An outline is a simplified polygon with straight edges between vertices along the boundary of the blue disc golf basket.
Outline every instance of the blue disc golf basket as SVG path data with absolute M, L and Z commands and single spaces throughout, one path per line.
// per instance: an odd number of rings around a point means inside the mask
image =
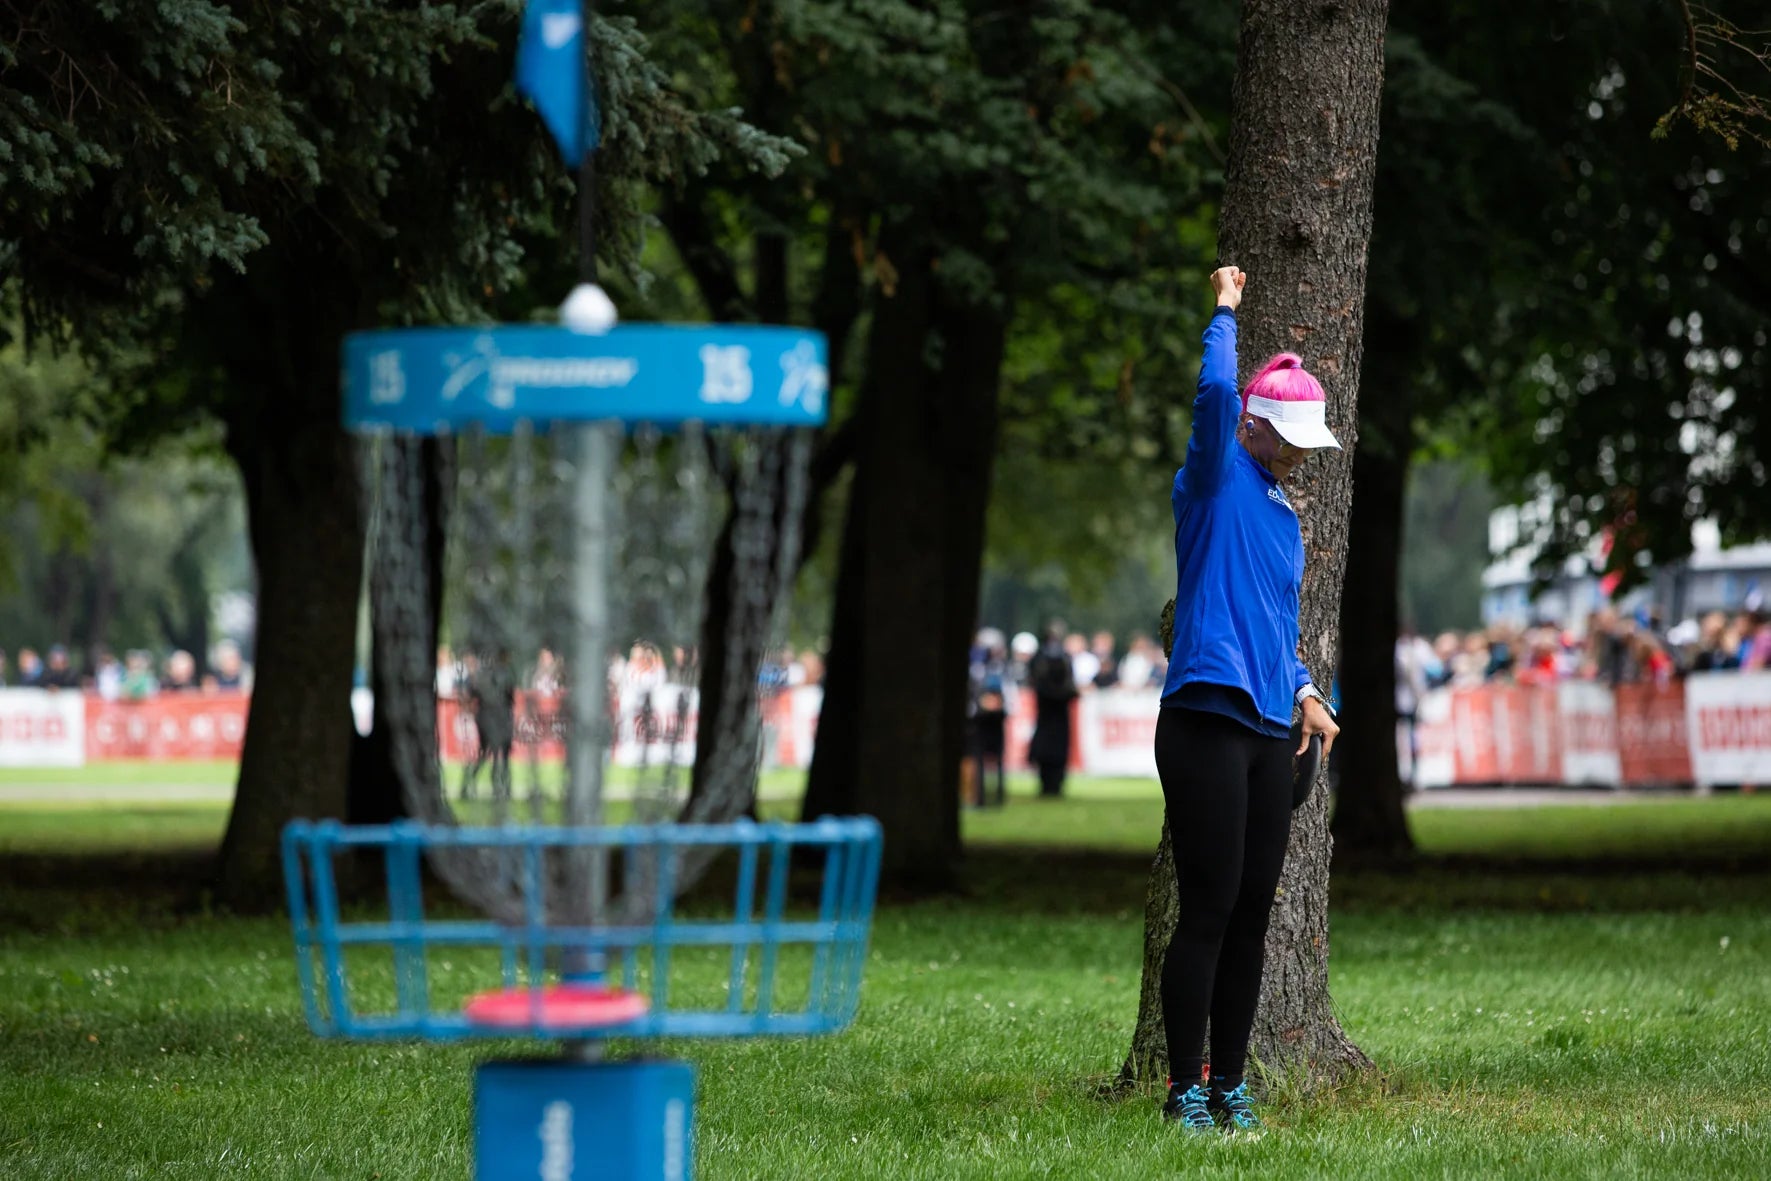
M 355 333 L 342 346 L 345 425 L 364 436 L 546 433 L 574 446 L 570 667 L 581 671 L 570 690 L 563 823 L 464 826 L 448 814 L 373 828 L 296 821 L 283 834 L 284 867 L 305 1016 L 317 1036 L 361 1040 L 527 1039 L 558 1044 L 557 1056 L 478 1066 L 474 1091 L 475 1172 L 480 1181 L 688 1178 L 692 1168 L 693 1069 L 685 1062 L 606 1058 L 603 1047 L 667 1039 L 818 1035 L 842 1030 L 855 1016 L 880 866 L 881 830 L 869 817 L 810 822 L 604 825 L 602 792 L 610 702 L 603 668 L 617 638 L 609 609 L 617 481 L 626 434 L 682 426 L 780 431 L 822 425 L 827 411 L 826 343 L 819 333 L 778 326 L 617 324 L 612 305 L 596 282 L 595 153 L 599 132 L 581 0 L 529 0 L 518 61 L 518 88 L 534 100 L 580 183 L 580 284 L 561 308 L 561 324 L 415 328 Z M 348 858 L 355 874 L 379 864 L 386 906 L 364 906 L 358 875 L 348 911 L 341 904 L 340 863 Z M 496 892 L 463 889 L 463 865 L 497 883 Z M 709 872 L 684 899 L 685 878 Z
M 557 1043 L 564 1051 L 551 1058 L 483 1063 L 474 1085 L 475 1172 L 480 1181 L 691 1176 L 694 1068 L 684 1062 L 638 1057 L 610 1061 L 602 1048 L 668 1038 L 807 1036 L 838 1032 L 855 1016 L 879 872 L 881 829 L 870 817 L 804 823 L 603 825 L 603 747 L 593 738 L 570 743 L 563 823 L 484 826 L 407 822 L 370 828 L 296 821 L 283 834 L 283 858 L 301 990 L 309 1026 L 321 1037 L 367 1040 L 529 1039 Z M 362 434 L 445 435 L 460 430 L 506 435 L 522 426 L 576 436 L 575 504 L 603 520 L 579 546 L 573 585 L 593 603 L 609 598 L 608 496 L 624 432 L 634 424 L 788 428 L 820 424 L 825 414 L 824 340 L 818 334 L 781 327 L 645 325 L 591 329 L 527 326 L 355 333 L 344 345 L 345 422 Z M 475 913 L 471 896 L 427 904 L 425 863 L 467 856 L 496 874 L 504 897 L 498 914 Z M 346 855 L 380 865 L 387 903 L 376 914 L 342 910 L 339 865 Z M 609 710 L 606 681 L 590 675 L 567 693 L 573 734 L 596 735 Z M 577 668 L 599 669 L 614 637 L 594 608 L 575 622 Z M 714 866 L 687 904 L 678 898 L 681 865 Z M 645 913 L 608 909 L 609 888 L 625 881 Z
M 880 834 L 876 821 L 864 817 L 786 824 L 459 828 L 404 823 L 374 827 L 298 822 L 284 830 L 283 855 L 301 990 L 308 1024 L 319 1036 L 363 1040 L 533 1039 L 567 1043 L 569 1052 L 557 1057 L 481 1064 L 474 1087 L 476 1175 L 483 1181 L 525 1178 L 690 1177 L 694 1071 L 688 1063 L 651 1059 L 601 1061 L 593 1051 L 606 1041 L 817 1035 L 841 1031 L 856 1013 L 879 870 Z M 698 894 L 694 913 L 681 914 L 668 880 L 660 880 L 654 912 L 630 924 L 578 927 L 549 921 L 545 914 L 549 857 L 565 849 L 604 851 L 631 875 L 644 865 L 668 868 L 687 849 L 725 851 L 731 885 L 722 907 Z M 425 854 L 440 847 L 509 856 L 520 877 L 525 921 L 516 925 L 426 906 L 422 867 Z M 386 909 L 341 913 L 337 866 L 342 855 L 368 852 L 384 871 Z M 817 875 L 816 904 L 799 912 L 790 904 L 790 873 L 796 860 Z M 595 966 L 577 982 L 554 966 L 571 961 Z

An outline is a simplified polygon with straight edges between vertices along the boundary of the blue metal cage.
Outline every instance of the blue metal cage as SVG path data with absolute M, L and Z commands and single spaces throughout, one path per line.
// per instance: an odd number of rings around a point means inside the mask
M 350 828 L 333 821 L 291 823 L 283 833 L 282 851 L 301 991 L 309 1026 L 322 1037 L 382 1039 L 741 1037 L 828 1034 L 844 1028 L 856 1013 L 878 879 L 882 834 L 872 817 L 853 817 L 797 824 L 740 822 L 720 825 L 465 828 L 404 823 Z M 655 905 L 638 921 L 574 927 L 547 913 L 547 858 L 601 849 L 613 862 L 656 867 Z M 507 859 L 520 890 L 521 922 L 502 922 L 476 915 L 433 886 L 428 899 L 422 866 L 426 850 L 479 849 Z M 600 982 L 645 997 L 647 1011 L 619 1024 L 572 1026 L 542 1016 L 542 989 L 563 979 L 559 963 L 568 955 L 600 965 Z M 462 1012 L 465 1000 L 489 989 L 529 992 L 537 999 L 531 1018 L 516 1026 L 484 1024 Z M 386 906 L 341 902 L 339 861 L 378 866 L 385 878 Z M 679 854 L 694 849 L 721 854 L 720 866 L 687 901 L 679 904 L 670 874 Z

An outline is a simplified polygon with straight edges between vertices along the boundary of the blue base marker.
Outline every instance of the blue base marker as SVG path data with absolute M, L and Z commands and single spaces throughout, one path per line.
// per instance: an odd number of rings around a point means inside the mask
M 494 1062 L 479 1066 L 474 1077 L 475 1181 L 687 1181 L 693 1168 L 692 1136 L 695 1071 L 689 1063 L 677 1061 L 594 1063 L 554 1059 Z

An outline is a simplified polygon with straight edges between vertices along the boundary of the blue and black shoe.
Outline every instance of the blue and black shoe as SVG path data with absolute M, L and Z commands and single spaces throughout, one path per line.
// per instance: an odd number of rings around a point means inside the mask
M 1222 1117 L 1226 1130 L 1231 1132 L 1260 1130 L 1264 1125 L 1254 1110 L 1252 1098 L 1244 1081 L 1229 1089 L 1222 1088 L 1214 1082 L 1208 1101 L 1208 1113 Z
M 1167 1099 L 1162 1109 L 1163 1119 L 1178 1123 L 1190 1133 L 1210 1132 L 1216 1130 L 1216 1124 L 1209 1109 L 1209 1093 L 1203 1084 L 1195 1083 L 1184 1090 L 1177 1084 L 1171 1083 Z

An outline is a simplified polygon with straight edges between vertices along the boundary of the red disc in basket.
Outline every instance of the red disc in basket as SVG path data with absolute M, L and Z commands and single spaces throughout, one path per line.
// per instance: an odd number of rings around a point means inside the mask
M 645 997 L 636 992 L 593 985 L 561 984 L 538 989 L 516 988 L 481 993 L 469 998 L 464 1007 L 464 1015 L 475 1024 L 509 1027 L 589 1028 L 621 1025 L 645 1015 L 649 1006 Z

